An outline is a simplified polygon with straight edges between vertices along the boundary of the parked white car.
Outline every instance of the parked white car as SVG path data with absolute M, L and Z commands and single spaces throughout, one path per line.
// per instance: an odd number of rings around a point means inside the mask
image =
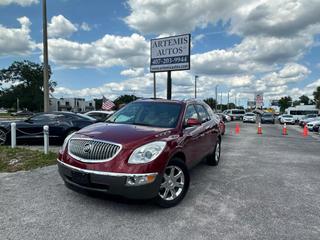
M 84 114 L 85 115 L 89 116 L 95 119 L 100 122 L 102 122 L 106 120 L 110 115 L 114 113 L 114 111 L 90 111 Z
M 0 112 L 1 114 L 5 114 L 9 112 L 5 109 L 3 108 L 0 108 Z
M 315 120 L 317 121 L 312 121 L 306 124 L 307 127 L 309 131 L 313 131 L 313 129 L 315 125 L 319 125 L 320 124 L 320 120 Z
M 293 116 L 291 115 L 290 115 L 285 114 L 281 116 L 279 120 L 281 124 L 285 124 L 283 123 L 290 124 L 295 124 L 295 120 Z
M 251 112 L 246 113 L 243 117 L 243 122 L 249 122 L 256 123 L 256 121 L 257 119 L 255 114 Z

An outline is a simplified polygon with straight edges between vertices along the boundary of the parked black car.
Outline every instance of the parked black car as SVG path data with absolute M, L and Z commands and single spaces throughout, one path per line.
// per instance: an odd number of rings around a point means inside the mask
M 270 123 L 275 124 L 275 118 L 273 114 L 271 113 L 266 112 L 262 114 L 261 119 L 261 123 Z
M 16 121 L 16 129 L 17 127 L 16 135 L 18 141 L 27 141 L 34 140 L 43 141 L 43 126 L 48 124 L 49 128 L 49 133 L 50 141 L 58 142 L 62 142 L 65 138 L 69 134 L 91 124 L 95 123 L 97 121 L 95 119 L 81 114 L 77 114 L 69 112 L 54 112 L 50 113 L 41 113 L 37 114 L 25 120 Z M 11 121 L 0 121 L 0 144 L 9 143 L 11 136 L 10 132 L 11 126 Z
M 29 117 L 33 115 L 34 115 L 34 113 L 30 111 L 26 110 L 22 110 L 17 112 L 11 113 L 11 116 L 24 117 Z

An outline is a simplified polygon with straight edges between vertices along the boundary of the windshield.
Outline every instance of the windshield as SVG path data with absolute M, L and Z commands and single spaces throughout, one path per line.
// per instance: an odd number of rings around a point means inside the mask
M 253 113 L 246 113 L 245 116 L 255 116 L 255 114 Z
M 283 115 L 283 117 L 288 118 L 293 118 L 293 116 L 291 115 Z
M 108 118 L 105 122 L 110 122 L 128 124 L 140 125 L 157 127 L 168 128 L 175 128 L 177 124 L 179 117 L 181 109 L 181 105 L 176 103 L 151 102 L 137 102 L 129 104 Z
M 270 113 L 264 113 L 263 116 L 268 117 L 272 117 L 274 115 Z

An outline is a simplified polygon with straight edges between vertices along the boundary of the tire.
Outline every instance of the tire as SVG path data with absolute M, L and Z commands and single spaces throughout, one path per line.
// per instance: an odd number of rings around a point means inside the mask
M 214 149 L 213 153 L 208 156 L 207 159 L 207 164 L 211 166 L 217 166 L 219 164 L 221 152 L 221 141 L 219 137 L 218 139 L 214 148 Z
M 0 145 L 4 145 L 7 141 L 7 135 L 5 130 L 1 128 L 0 131 Z
M 185 164 L 181 159 L 177 158 L 173 158 L 166 167 L 157 197 L 155 198 L 156 202 L 160 207 L 167 208 L 173 207 L 183 200 L 188 190 L 190 179 L 189 172 Z

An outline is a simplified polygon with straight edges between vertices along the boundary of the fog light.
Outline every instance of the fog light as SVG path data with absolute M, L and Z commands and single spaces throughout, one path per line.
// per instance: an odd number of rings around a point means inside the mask
M 137 186 L 151 183 L 155 180 L 156 176 L 156 174 L 151 174 L 153 175 L 149 175 L 133 176 L 127 177 L 126 184 L 128 186 Z

